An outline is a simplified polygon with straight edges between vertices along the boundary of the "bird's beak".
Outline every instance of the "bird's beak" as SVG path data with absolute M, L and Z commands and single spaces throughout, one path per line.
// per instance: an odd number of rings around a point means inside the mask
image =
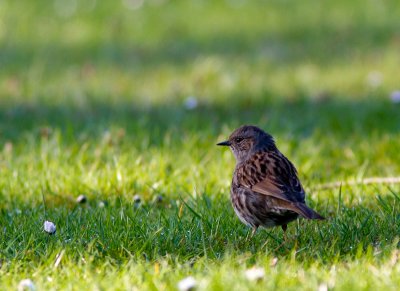
M 219 146 L 230 146 L 231 144 L 231 142 L 229 141 L 224 141 L 217 144 Z

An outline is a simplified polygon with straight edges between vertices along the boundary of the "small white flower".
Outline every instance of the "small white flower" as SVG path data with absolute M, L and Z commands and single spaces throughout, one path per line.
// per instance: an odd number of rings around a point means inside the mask
M 184 103 L 185 108 L 189 110 L 193 110 L 194 109 L 198 106 L 198 102 L 197 98 L 193 96 L 188 96 L 190 97 L 187 97 Z
M 134 194 L 133 200 L 135 204 L 140 204 L 141 203 L 141 199 L 140 195 L 136 194 L 135 196 Z
M 107 204 L 103 201 L 99 201 L 98 203 L 98 207 L 100 208 L 104 208 L 106 205 Z
M 192 277 L 190 276 L 182 280 L 178 283 L 178 289 L 181 291 L 185 291 L 194 290 L 197 284 L 196 280 Z
M 259 268 L 253 267 L 253 268 L 246 270 L 245 273 L 246 278 L 251 281 L 256 281 L 260 280 L 265 276 L 265 272 L 263 268 Z
M 383 80 L 383 77 L 381 72 L 377 71 L 371 71 L 367 76 L 367 84 L 372 87 L 374 88 L 378 87 L 382 84 Z
M 278 262 L 278 258 L 276 257 L 274 257 L 271 261 L 270 265 L 271 267 L 275 267 L 276 266 Z
M 318 291 L 328 291 L 328 287 L 327 284 L 324 283 L 318 286 Z
M 77 203 L 82 204 L 86 203 L 87 202 L 87 198 L 86 196 L 82 194 L 83 195 L 79 195 L 76 200 Z
M 398 104 L 396 103 L 400 103 L 400 90 L 395 90 L 397 91 L 393 91 L 390 96 L 392 102 Z
M 56 227 L 54 223 L 50 221 L 45 221 L 44 224 L 44 231 L 50 234 L 54 234 L 56 231 Z
M 131 10 L 136 10 L 141 8 L 144 3 L 144 0 L 124 0 L 123 2 L 126 7 L 127 8 Z
M 34 284 L 31 279 L 24 279 L 20 281 L 18 285 L 18 291 L 31 290 L 36 290 L 36 288 Z

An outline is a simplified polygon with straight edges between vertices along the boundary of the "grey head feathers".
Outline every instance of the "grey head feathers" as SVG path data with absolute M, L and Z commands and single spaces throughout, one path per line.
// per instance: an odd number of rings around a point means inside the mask
M 249 125 L 244 125 L 235 130 L 230 136 L 228 140 L 220 143 L 217 145 L 226 146 L 230 146 L 231 149 L 238 163 L 243 162 L 249 158 L 258 151 L 263 150 L 276 150 L 275 142 L 272 136 L 261 129 L 255 126 Z

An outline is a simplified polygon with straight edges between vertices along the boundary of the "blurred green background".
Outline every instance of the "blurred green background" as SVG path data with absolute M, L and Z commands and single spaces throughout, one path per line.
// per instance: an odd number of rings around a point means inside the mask
M 303 98 L 317 100 L 332 96 L 345 100 L 388 95 L 398 87 L 399 42 L 399 1 L 301 1 L 244 1 L 240 0 L 210 1 L 125 0 L 121 1 L 62 1 L 0 1 L 1 81 L 2 105 L 14 102 L 36 103 L 37 99 L 51 104 L 70 103 L 79 106 L 95 100 L 113 105 L 124 102 L 150 106 L 160 104 L 174 105 L 182 99 L 193 94 L 206 104 L 213 106 L 230 107 L 240 99 L 243 105 L 251 106 L 254 102 L 276 99 L 297 100 Z
M 104 140 L 116 140 L 119 153 L 134 156 L 141 171 L 148 172 L 146 165 L 154 155 L 171 162 L 181 156 L 183 160 L 196 165 L 203 160 L 211 160 L 207 167 L 219 167 L 220 150 L 213 147 L 215 143 L 243 123 L 257 124 L 275 136 L 285 152 L 299 163 L 300 170 L 306 175 L 316 175 L 317 182 L 351 178 L 358 175 L 360 167 L 366 167 L 368 175 L 391 176 L 399 170 L 397 150 L 400 124 L 398 97 L 400 54 L 400 5 L 398 1 L 265 1 L 244 1 L 240 0 L 208 1 L 127 0 L 119 1 L 6 1 L 0 2 L 0 141 L 3 146 L 2 171 L 12 173 L 14 167 L 4 161 L 11 157 L 17 162 L 27 154 L 26 162 L 32 167 L 31 158 L 38 159 L 43 149 L 43 141 L 50 134 L 62 154 L 71 151 L 59 176 L 70 176 L 73 159 L 82 148 L 96 159 L 95 152 Z M 77 156 L 83 165 L 73 186 L 84 184 L 79 177 L 87 171 L 90 163 Z M 141 179 L 128 174 L 127 189 Z M 198 184 L 206 184 L 209 178 L 201 168 L 202 178 Z M 15 191 L 3 191 L 3 197 L 17 197 Z M 103 168 L 99 166 L 92 169 L 95 176 Z M 25 190 L 40 192 L 39 185 Z M 30 170 L 32 175 L 44 176 L 42 172 Z M 9 188 L 9 183 L 3 178 L 4 189 Z M 225 161 L 231 166 L 230 156 L 225 156 Z M 61 189 L 73 187 L 67 182 Z M 56 155 L 55 168 L 60 163 Z M 227 182 L 229 173 L 223 171 Z M 149 180 L 162 179 L 149 176 Z M 49 146 L 49 154 L 55 151 Z M 99 185 L 90 185 L 98 190 Z

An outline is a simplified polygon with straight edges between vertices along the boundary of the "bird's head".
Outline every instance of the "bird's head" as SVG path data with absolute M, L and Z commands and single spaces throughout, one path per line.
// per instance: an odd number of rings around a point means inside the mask
M 228 140 L 219 143 L 216 145 L 223 146 L 229 146 L 231 149 L 238 163 L 242 162 L 246 160 L 251 157 L 254 153 L 262 149 L 275 149 L 275 143 L 273 137 L 259 128 L 255 126 L 244 125 L 234 131 L 230 136 Z

